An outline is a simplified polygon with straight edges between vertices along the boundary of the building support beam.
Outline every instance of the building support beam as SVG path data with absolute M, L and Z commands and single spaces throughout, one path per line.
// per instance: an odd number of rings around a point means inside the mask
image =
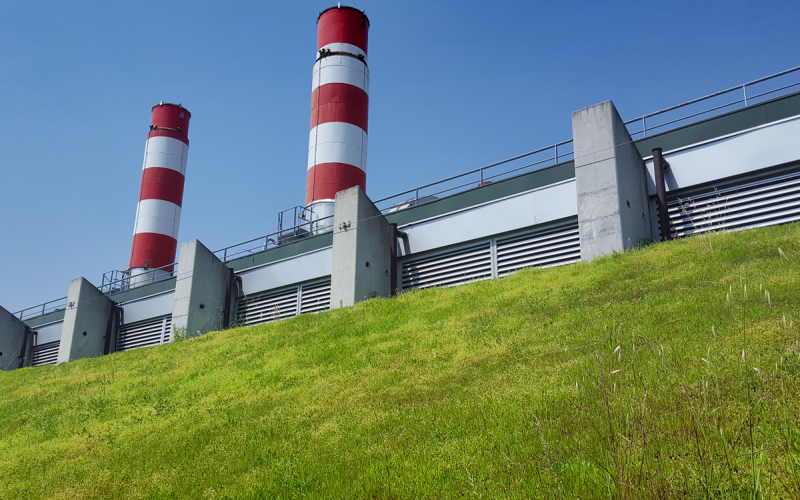
M 331 290 L 331 309 L 350 306 L 358 302 L 376 297 L 389 297 L 391 286 L 391 245 L 392 227 L 359 186 L 337 192 L 335 200 Z
M 0 370 L 7 371 L 30 365 L 28 360 L 32 347 L 32 338 L 29 327 L 17 317 L 0 306 Z
M 229 323 L 231 294 L 231 285 L 234 278 L 233 271 L 198 240 L 181 244 L 172 318 L 173 331 L 182 331 L 188 338 L 227 328 Z
M 87 280 L 82 277 L 73 279 L 70 283 L 58 355 L 57 363 L 69 362 L 77 359 L 97 357 L 104 355 L 106 347 L 106 336 L 116 334 L 108 329 L 110 316 L 113 309 L 113 303 L 110 299 Z
M 572 119 L 578 213 L 582 260 L 590 261 L 597 257 L 638 247 L 642 241 L 651 237 L 651 225 L 644 162 L 611 100 L 572 113 Z

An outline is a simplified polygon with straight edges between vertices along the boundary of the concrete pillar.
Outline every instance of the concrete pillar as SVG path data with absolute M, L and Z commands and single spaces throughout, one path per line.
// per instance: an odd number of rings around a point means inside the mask
M 331 308 L 350 306 L 358 302 L 375 297 L 386 297 L 390 295 L 391 277 L 390 244 L 391 226 L 359 186 L 337 192 L 335 200 L 331 294 Z
M 209 332 L 227 328 L 230 314 L 231 290 L 233 271 L 228 267 L 197 239 L 181 245 L 180 250 L 172 320 L 173 330 L 182 329 L 188 337 L 198 336 Z
M 6 371 L 15 369 L 21 366 L 20 360 L 24 350 L 25 358 L 30 358 L 32 346 L 32 335 L 25 335 L 29 330 L 25 323 L 2 307 L 0 305 L 0 370 Z
M 637 247 L 643 239 L 651 238 L 651 223 L 646 185 L 646 172 L 644 163 L 613 103 L 610 100 L 572 113 L 572 119 L 579 228 L 582 260 L 590 261 L 599 256 Z
M 110 299 L 83 277 L 70 281 L 59 349 L 57 363 L 72 361 L 78 359 L 101 356 L 105 353 L 107 331 L 113 303 Z

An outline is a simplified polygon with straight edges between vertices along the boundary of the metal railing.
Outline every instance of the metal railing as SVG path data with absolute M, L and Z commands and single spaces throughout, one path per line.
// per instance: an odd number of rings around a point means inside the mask
M 435 199 L 440 195 L 447 194 L 482 186 L 501 179 L 514 176 L 571 159 L 573 155 L 572 146 L 572 139 L 542 148 L 494 163 L 428 184 L 407 190 L 375 201 L 375 205 L 383 212 L 397 210 Z M 499 172 L 495 168 L 507 165 L 522 159 L 526 159 L 523 165 L 514 164 L 512 168 Z M 378 204 L 388 203 L 382 207 Z
M 67 297 L 61 297 L 63 298 L 56 299 L 34 306 L 24 309 L 12 314 L 22 320 L 40 316 L 52 312 L 65 309 L 66 305 Z
M 630 131 L 632 137 L 639 135 L 644 137 L 656 130 L 660 133 L 662 128 L 672 124 L 674 129 L 687 120 L 707 118 L 741 107 L 746 107 L 782 91 L 788 90 L 800 86 L 800 80 L 793 74 L 794 80 L 787 78 L 780 78 L 800 71 L 800 66 L 742 84 L 699 98 L 655 112 L 644 115 L 625 122 L 626 125 L 641 124 L 641 129 L 634 131 Z M 715 102 L 711 108 L 695 111 L 691 111 L 686 115 L 676 118 L 669 116 L 664 116 L 665 121 L 654 124 L 652 120 L 675 111 L 695 104 L 714 100 L 715 98 L 726 97 L 741 91 L 741 98 L 734 97 L 734 101 L 724 101 L 720 103 Z M 767 89 L 753 89 L 754 86 L 763 86 L 768 82 L 777 84 L 777 88 Z M 646 120 L 651 119 L 649 128 Z M 748 96 L 748 87 L 752 91 Z M 715 111 L 719 113 L 711 115 Z
M 220 249 L 213 252 L 218 258 L 224 262 L 249 254 L 261 252 L 277 246 L 287 244 L 308 236 L 329 232 L 333 230 L 333 216 L 328 216 L 317 220 L 307 221 L 289 228 L 283 229 L 282 228 L 275 232 Z
M 533 170 L 554 164 L 567 159 L 574 159 L 573 151 L 564 152 L 568 144 L 571 145 L 572 140 L 568 140 L 441 180 L 436 182 L 413 188 L 375 201 L 375 205 L 391 201 L 391 205 L 380 208 L 382 212 L 398 210 L 429 201 L 441 194 L 450 194 L 480 186 L 491 179 L 499 179 L 522 174 L 526 170 Z M 682 122 L 694 118 L 716 116 L 709 114 L 715 111 L 726 112 L 741 104 L 746 107 L 773 95 L 800 86 L 800 81 L 781 81 L 781 77 L 800 71 L 800 66 L 784 71 L 674 106 L 627 121 L 626 125 L 641 123 L 641 130 L 629 132 L 633 138 L 638 135 L 646 137 L 648 133 L 671 125 L 680 126 Z M 687 115 L 678 118 L 666 117 L 666 121 L 653 124 L 653 119 L 679 109 L 695 104 L 708 101 L 721 96 L 726 96 L 741 89 L 743 98 L 714 105 L 710 108 L 699 111 L 694 111 Z M 489 169 L 544 152 L 551 152 L 549 157 L 497 174 L 487 175 Z M 748 88 L 752 91 L 753 87 L 768 82 L 777 83 L 777 88 L 768 89 L 759 89 L 748 96 Z M 648 118 L 651 122 L 648 129 Z
M 168 279 L 177 275 L 177 268 L 178 262 L 174 262 L 157 268 L 149 268 L 136 274 L 131 275 L 129 270 L 125 271 L 114 270 L 104 273 L 101 284 L 98 288 L 101 292 L 107 295 L 120 292 L 161 281 Z M 166 271 L 167 268 L 173 268 L 169 271 Z

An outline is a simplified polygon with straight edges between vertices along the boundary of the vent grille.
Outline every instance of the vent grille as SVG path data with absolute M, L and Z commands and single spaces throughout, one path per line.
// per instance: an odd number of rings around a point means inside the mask
M 275 291 L 269 291 L 244 297 L 238 301 L 237 308 L 237 325 L 241 326 L 261 324 L 278 320 L 296 315 L 297 305 L 297 296 L 298 290 L 296 286 L 291 288 Z
M 125 351 L 137 348 L 158 345 L 171 341 L 171 315 L 166 315 L 161 317 L 134 323 L 123 325 L 120 329 L 117 341 L 117 352 Z
M 781 224 L 800 220 L 800 172 L 742 185 L 667 202 L 672 236 L 677 238 L 710 231 L 742 229 Z
M 302 285 L 301 287 L 300 314 L 320 312 L 328 310 L 330 306 L 331 279 L 320 282 Z
M 548 267 L 568 264 L 580 261 L 580 243 L 577 218 L 574 220 L 545 229 L 541 229 L 502 238 L 496 239 L 497 267 L 497 276 L 501 277 L 509 274 L 520 268 L 533 266 L 540 267 Z
M 271 290 L 243 297 L 238 300 L 236 325 L 241 326 L 255 325 L 272 322 L 305 313 L 311 313 L 329 310 L 330 304 L 331 278 L 328 278 L 318 281 L 276 290 Z
M 60 339 L 55 341 L 46 343 L 32 347 L 32 359 L 31 366 L 39 366 L 51 364 L 56 364 L 57 360 L 60 343 Z
M 405 291 L 414 288 L 425 288 L 435 286 L 451 286 L 493 277 L 492 266 L 491 241 L 487 241 L 461 247 L 452 250 L 441 252 L 407 260 L 402 263 L 402 278 L 401 289 Z
M 425 288 L 435 286 L 452 286 L 480 280 L 506 276 L 521 268 L 528 267 L 548 267 L 568 264 L 580 261 L 580 242 L 577 217 L 542 227 L 538 227 L 485 241 L 417 256 L 406 257 L 401 260 L 401 289 L 405 291 L 414 288 Z

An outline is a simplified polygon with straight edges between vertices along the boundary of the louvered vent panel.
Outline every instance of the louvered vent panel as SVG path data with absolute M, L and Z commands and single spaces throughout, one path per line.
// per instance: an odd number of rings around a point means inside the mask
M 533 266 L 540 267 L 547 267 L 567 264 L 576 262 L 580 260 L 580 243 L 577 218 L 572 221 L 545 229 L 532 231 L 497 239 L 496 244 L 498 277 L 505 276 L 520 268 Z
M 120 328 L 117 340 L 117 351 L 125 351 L 137 348 L 158 345 L 164 342 L 168 342 L 170 337 L 171 319 L 171 315 L 168 315 L 148 320 L 124 325 Z
M 163 343 L 170 343 L 173 339 L 172 324 L 171 326 L 172 315 L 166 316 L 165 329 L 163 340 Z
M 301 294 L 301 301 L 300 313 L 302 314 L 329 310 L 330 306 L 331 279 L 329 278 L 324 281 L 302 285 Z
M 50 364 L 54 364 L 57 362 L 60 340 L 42 344 L 33 347 L 32 354 L 32 366 L 40 366 Z
M 296 315 L 297 311 L 297 299 L 298 287 L 294 287 L 286 289 L 263 292 L 243 297 L 237 301 L 237 325 L 241 326 L 248 325 L 255 325 L 274 321 Z
M 682 237 L 702 232 L 760 227 L 785 223 L 800 220 L 800 173 L 794 173 L 765 180 L 667 202 L 673 237 Z
M 434 254 L 409 259 L 402 262 L 402 290 L 408 290 L 414 288 L 425 288 L 433 286 L 450 286 L 492 277 L 491 251 L 490 242 L 486 241 L 476 244 Z

